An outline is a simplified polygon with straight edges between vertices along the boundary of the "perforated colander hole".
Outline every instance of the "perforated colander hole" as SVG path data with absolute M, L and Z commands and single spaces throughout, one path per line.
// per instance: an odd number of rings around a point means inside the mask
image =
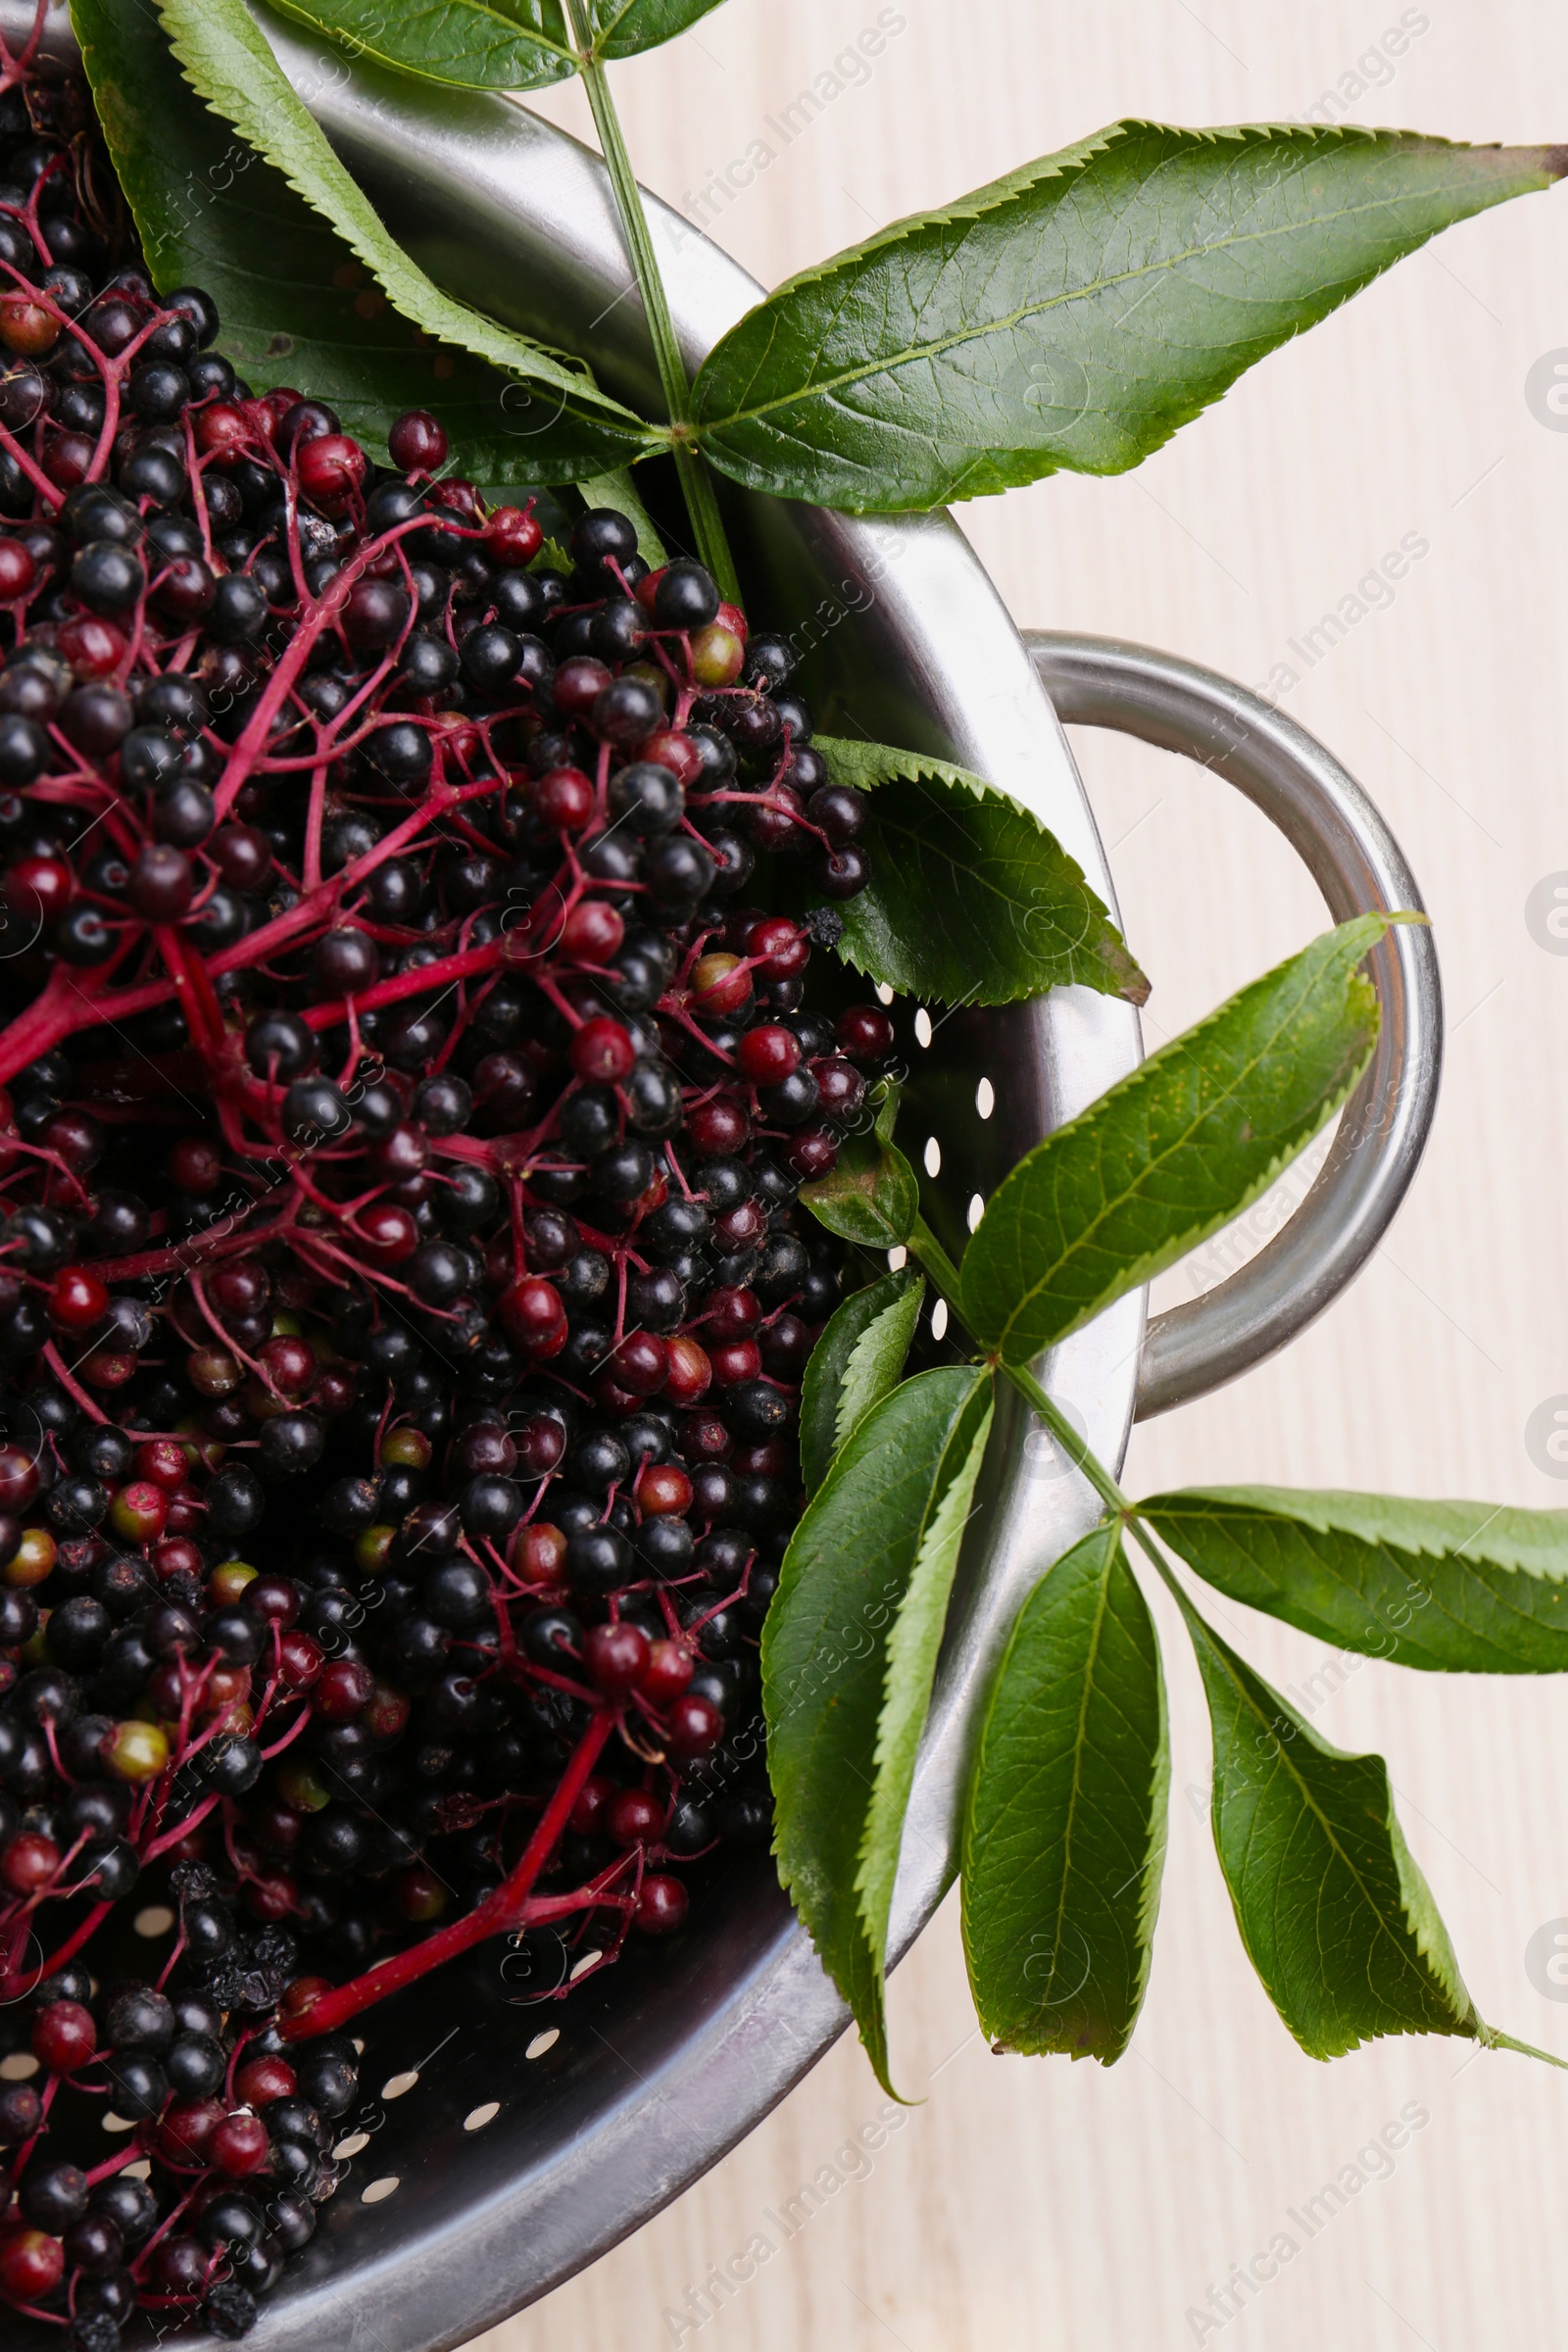
M 474 2108 L 464 2120 L 465 2132 L 477 2132 L 493 2121 L 500 2111 L 500 2101 L 490 2101 Z
M 968 1206 L 966 1218 L 968 1229 L 972 1234 L 978 1229 L 985 1211 L 985 1201 L 982 1196 L 977 1193 L 972 1195 Z
M 133 1927 L 137 1935 L 149 1939 L 160 1937 L 170 1933 L 175 1925 L 175 1914 L 169 1906 L 154 1904 L 145 1907 L 134 1916 Z
M 939 1139 L 933 1134 L 927 1138 L 924 1149 L 923 1159 L 927 1174 L 934 1179 L 940 1174 L 942 1163 L 942 1152 Z
M 151 2170 L 151 2161 L 145 2157 L 132 2162 L 122 2169 L 126 2177 L 144 2180 L 149 2178 Z
M 353 2132 L 333 2147 L 332 2153 L 335 2160 L 345 2161 L 362 2152 L 369 2143 L 369 2133 L 361 2131 Z
M 114 2134 L 128 2132 L 135 2129 L 134 2120 L 124 2118 L 112 2111 L 105 2114 L 102 2119 L 102 2129 L 107 2132 Z
M 977 1086 L 975 1101 L 977 1113 L 982 1120 L 988 1119 L 993 1115 L 996 1098 L 992 1082 L 987 1078 L 982 1077 Z
M 525 2053 L 526 2059 L 533 2060 L 541 2057 L 554 2047 L 561 2037 L 561 2029 L 552 2028 L 544 2031 L 534 2036 L 527 2044 Z
M 895 992 L 891 986 L 886 984 L 876 984 L 875 993 L 880 1003 L 885 1006 L 891 1005 L 894 1002 Z
M 930 1327 L 933 1340 L 938 1341 L 943 1339 L 948 1328 L 949 1316 L 948 1300 L 939 1297 L 932 1310 Z
M 393 2100 L 401 2097 L 416 2085 L 420 2077 L 417 2068 L 401 2072 L 388 2079 L 382 2086 L 381 2095 L 384 2099 Z
M 22 2051 L 8 2055 L 0 2064 L 0 2079 L 9 2082 L 20 2082 L 28 2080 L 39 2071 L 39 2061 L 31 2052 Z
M 574 1982 L 596 1965 L 604 1957 L 600 1949 L 593 1948 L 583 1954 L 571 1968 L 569 1981 Z
M 931 1018 L 925 1007 L 921 1006 L 915 1012 L 913 1025 L 916 1041 L 923 1048 L 929 1048 L 932 1042 L 933 1032 Z
M 367 2204 L 379 2203 L 393 2194 L 400 2184 L 400 2176 L 386 2176 L 368 2184 L 362 2192 L 361 2201 Z
M 907 1249 L 901 1244 L 888 1251 L 888 1262 L 890 1270 L 895 1271 L 902 1269 L 907 1261 Z

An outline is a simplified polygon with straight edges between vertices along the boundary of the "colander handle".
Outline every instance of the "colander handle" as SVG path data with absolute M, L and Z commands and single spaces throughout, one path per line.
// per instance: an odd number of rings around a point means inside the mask
M 1339 1296 L 1374 1251 L 1411 1181 L 1431 1128 L 1440 1083 L 1443 1036 L 1441 982 L 1432 930 L 1423 924 L 1392 929 L 1368 960 L 1383 1016 L 1373 1060 L 1344 1113 L 1327 1160 L 1281 1233 L 1242 1268 L 1209 1292 L 1150 1321 L 1141 1357 L 1136 1418 L 1146 1419 L 1213 1391 L 1287 1345 Z M 1232 783 L 1279 828 L 1311 872 L 1336 922 L 1365 911 L 1423 907 L 1403 854 L 1364 791 L 1323 746 L 1283 713 L 1225 677 L 1150 647 L 1084 635 L 1031 631 L 1024 636 L 1037 672 L 1063 722 L 1116 729 L 1190 758 Z

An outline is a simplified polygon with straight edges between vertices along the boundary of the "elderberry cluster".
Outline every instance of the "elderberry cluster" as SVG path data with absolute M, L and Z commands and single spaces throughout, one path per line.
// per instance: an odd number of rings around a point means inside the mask
M 202 290 L 156 295 L 130 245 L 79 81 L 8 62 L 0 123 L 0 2299 L 64 2323 L 74 2352 L 111 2352 L 138 2307 L 240 2334 L 336 2183 L 331 2125 L 355 2100 L 354 2015 L 488 1936 L 511 1936 L 553 1987 L 685 1921 L 692 1860 L 767 1841 L 756 1642 L 801 1499 L 796 1426 L 805 1361 L 839 1294 L 836 1250 L 796 1202 L 800 1182 L 828 1173 L 894 1039 L 878 1005 L 809 1009 L 807 968 L 866 878 L 863 801 L 827 778 L 785 638 L 756 635 L 695 562 L 648 567 L 626 516 L 594 509 L 550 544 L 532 507 L 495 506 L 447 471 L 447 435 L 424 411 L 397 419 L 381 468 L 328 408 L 291 387 L 258 396 L 214 348 L 220 321 Z M 121 1921 L 163 1903 L 174 1925 L 152 1975 L 130 1975 Z

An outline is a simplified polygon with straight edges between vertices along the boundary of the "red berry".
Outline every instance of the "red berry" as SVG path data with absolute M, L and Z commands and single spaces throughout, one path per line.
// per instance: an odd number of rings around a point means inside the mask
M 579 769 L 568 767 L 550 770 L 537 781 L 533 794 L 533 805 L 541 823 L 555 830 L 575 831 L 586 825 L 594 812 L 595 789 L 591 779 Z
M 747 1446 L 737 1447 L 730 1458 L 730 1467 L 738 1476 L 758 1475 L 776 1477 L 784 1475 L 794 1459 L 791 1448 L 781 1439 L 771 1439 Z
M 311 1635 L 296 1630 L 283 1633 L 279 1645 L 279 1671 L 284 1685 L 293 1690 L 311 1689 L 319 1678 L 325 1666 L 325 1653 Z
M 59 2284 L 64 2272 L 64 2248 L 60 2239 L 33 2229 L 22 2229 L 0 2238 L 0 2291 L 16 2304 L 35 2306 Z
M 405 1261 L 419 1246 L 419 1231 L 412 1212 L 394 1202 L 380 1201 L 371 1204 L 360 1213 L 357 1223 L 368 1249 L 376 1263 L 389 1267 Z
M 427 1924 L 439 1917 L 446 1908 L 450 1898 L 449 1889 L 431 1869 L 421 1864 L 415 1864 L 400 1874 L 394 1882 L 393 1897 L 401 1916 L 416 1925 Z
M 299 1590 L 289 1579 L 279 1576 L 262 1576 L 246 1585 L 243 1596 L 244 1605 L 253 1613 L 285 1628 L 292 1628 L 297 1620 L 301 1604 Z
M 567 1543 L 564 1531 L 552 1525 L 540 1523 L 528 1526 L 522 1533 L 515 1563 L 524 1578 L 532 1584 L 559 1583 L 564 1577 Z
M 187 1483 L 189 1468 L 184 1447 L 172 1439 L 146 1442 L 137 1448 L 134 1464 L 136 1479 L 151 1483 L 172 1494 Z M 194 1546 L 184 1546 L 188 1550 L 194 1550 Z
M 668 1355 L 665 1343 L 655 1334 L 643 1331 L 628 1334 L 608 1357 L 607 1370 L 616 1385 L 634 1397 L 646 1397 L 657 1394 L 665 1384 L 668 1372 Z
M 640 757 L 669 770 L 685 788 L 690 788 L 703 774 L 702 755 L 689 735 L 675 728 L 661 728 L 642 745 Z
M 364 1713 L 375 1686 L 369 1666 L 359 1660 L 337 1660 L 325 1666 L 315 1686 L 312 1704 L 315 1714 L 330 1722 L 350 1722 Z
M 79 614 L 62 626 L 57 642 L 58 651 L 79 680 L 92 681 L 109 677 L 125 655 L 127 641 L 122 631 L 112 622 L 95 614 Z
M 213 1191 L 221 1174 L 221 1156 L 218 1146 L 209 1139 L 201 1137 L 186 1137 L 177 1142 L 169 1152 L 168 1166 L 170 1177 L 178 1189 L 200 1199 Z M 213 1279 L 213 1294 L 220 1305 L 224 1303 L 220 1276 Z
M 590 657 L 574 657 L 563 662 L 557 671 L 552 688 L 552 699 L 557 711 L 566 720 L 586 715 L 602 691 L 612 682 L 612 673 L 605 663 Z
M 281 2056 L 271 2055 L 255 2059 L 240 2068 L 235 2079 L 235 2093 L 245 2105 L 254 2108 L 262 2107 L 277 2099 L 295 2096 L 297 2082 L 294 2070 Z
M 671 1403 L 689 1405 L 706 1393 L 712 1380 L 712 1368 L 707 1349 L 695 1339 L 682 1335 L 671 1339 L 667 1344 L 667 1373 L 663 1392 Z
M 668 1874 L 652 1874 L 644 1877 L 632 1922 L 641 1933 L 656 1935 L 671 1934 L 683 1924 L 689 1907 L 688 1891 L 681 1881 Z
M 561 936 L 561 947 L 566 955 L 581 962 L 603 966 L 608 964 L 621 946 L 624 936 L 624 922 L 615 909 L 604 901 L 586 898 L 579 901 L 566 917 Z
M 690 1509 L 693 1497 L 691 1482 L 684 1470 L 674 1463 L 650 1464 L 644 1466 L 634 1486 L 635 1498 L 644 1517 L 682 1516 Z
M 428 412 L 413 410 L 400 415 L 388 431 L 388 447 L 393 466 L 405 472 L 434 473 L 444 463 L 449 451 L 448 435 L 438 419 Z
M 602 1084 L 615 1083 L 627 1077 L 635 1064 L 636 1054 L 630 1036 L 621 1023 L 607 1015 L 599 1015 L 587 1021 L 575 1032 L 570 1049 L 571 1064 L 577 1075 L 586 1081 Z
M 295 1914 L 300 1900 L 298 1883 L 285 1871 L 270 1871 L 248 1881 L 245 1887 L 245 1898 L 252 1915 L 267 1924 L 278 1923 Z
M 303 494 L 325 513 L 346 511 L 349 501 L 364 479 L 368 462 L 364 450 L 349 436 L 329 433 L 308 441 L 297 452 L 296 462 L 299 486 Z
M 401 1736 L 412 1714 L 412 1701 L 404 1692 L 387 1684 L 374 1683 L 368 1702 L 360 1719 L 377 1740 L 391 1740 Z
M 701 956 L 693 968 L 691 976 L 691 1008 L 701 1019 L 732 1014 L 749 1001 L 754 991 L 751 970 L 738 956 L 719 950 Z
M 17 539 L 7 536 L 0 539 L 0 600 L 12 602 L 31 594 L 36 579 L 36 566 L 26 548 Z
M 114 1531 L 127 1542 L 138 1543 L 154 1542 L 163 1535 L 168 1520 L 169 1498 L 161 1488 L 147 1481 L 135 1480 L 122 1489 L 111 1503 L 109 1518 Z
M 621 1790 L 609 1806 L 605 1826 L 614 1842 L 624 1847 L 656 1842 L 662 1832 L 665 1817 L 663 1805 L 648 1791 L 633 1788 Z
M 800 1044 L 793 1032 L 778 1024 L 764 1023 L 743 1035 L 736 1048 L 736 1061 L 745 1076 L 758 1084 L 772 1085 L 791 1075 L 800 1067 L 802 1056 Z
M 232 2178 L 244 2178 L 260 2172 L 268 2163 L 270 2145 L 266 2125 L 259 2116 L 240 2113 L 227 2116 L 213 2129 L 206 2152 L 211 2163 L 220 2171 Z
M 817 1180 L 831 1172 L 836 1165 L 840 1150 L 840 1140 L 826 1128 L 810 1127 L 797 1132 L 791 1139 L 786 1155 L 793 1171 L 805 1180 Z
M 687 1135 L 695 1151 L 704 1157 L 729 1157 L 741 1151 L 751 1137 L 751 1122 L 745 1107 L 728 1096 L 718 1096 L 693 1108 L 687 1118 Z
M 760 1243 L 766 1231 L 767 1223 L 765 1211 L 760 1201 L 754 1198 L 740 1202 L 714 1219 L 715 1238 L 726 1253 L 747 1250 Z
M 38 1494 L 39 1474 L 35 1460 L 18 1445 L 0 1446 L 0 1511 L 14 1515 L 24 1510 Z
M 318 1372 L 318 1359 L 313 1346 L 302 1338 L 294 1336 L 281 1336 L 267 1343 L 261 1349 L 259 1359 L 274 1387 L 284 1396 L 292 1398 L 304 1396 L 311 1387 Z
M 45 447 L 40 467 L 52 484 L 62 489 L 75 488 L 85 479 L 93 462 L 95 441 L 86 434 L 69 432 L 61 434 Z
M 761 1372 L 760 1349 L 755 1340 L 728 1340 L 710 1348 L 710 1352 L 715 1384 L 721 1389 L 757 1380 Z
M 642 1693 L 654 1706 L 661 1706 L 683 1691 L 691 1680 L 694 1669 L 693 1657 L 680 1643 L 672 1640 L 662 1640 L 652 1643 L 649 1667 L 641 1686 Z
M 753 925 L 747 937 L 746 948 L 749 956 L 760 959 L 760 968 L 768 979 L 790 978 L 803 971 L 810 957 L 810 941 L 803 928 L 786 916 L 769 916 Z
M 59 1867 L 61 1854 L 52 1839 L 37 1834 L 24 1832 L 13 1839 L 0 1856 L 0 1881 L 15 1893 L 27 1896 L 52 1882 Z
M 111 1298 L 107 1286 L 96 1276 L 81 1267 L 66 1267 L 54 1276 L 49 1298 L 49 1317 L 59 1328 L 69 1331 L 84 1331 L 101 1321 L 110 1308 Z
M 254 443 L 254 430 L 240 408 L 232 404 L 220 402 L 198 409 L 192 417 L 196 442 L 201 453 L 213 455 L 220 466 L 236 462 Z
M 501 1297 L 499 1312 L 509 1336 L 533 1356 L 546 1357 L 558 1352 L 564 1344 L 567 1325 L 564 1306 L 554 1285 L 540 1277 L 524 1277 L 512 1284 Z
M 687 1459 L 697 1464 L 726 1461 L 734 1449 L 733 1438 L 724 1422 L 714 1413 L 696 1413 L 688 1416 L 682 1428 L 681 1450 Z
M 825 1116 L 846 1120 L 854 1117 L 863 1102 L 865 1092 L 865 1078 L 846 1059 L 834 1056 L 816 1061 L 812 1066 L 818 1089 L 818 1106 Z
M 29 857 L 20 859 L 4 876 L 4 895 L 10 910 L 30 927 L 54 918 L 66 909 L 74 892 L 74 878 L 69 864 L 63 859 L 44 857 Z
M 860 1063 L 875 1063 L 891 1053 L 895 1042 L 894 1024 L 879 1007 L 867 1005 L 856 1005 L 841 1012 L 836 1023 L 836 1036 L 840 1051 L 852 1060 Z
M 492 511 L 486 520 L 483 545 L 491 562 L 504 567 L 518 567 L 531 562 L 543 546 L 544 535 L 541 527 L 531 514 L 515 507 L 502 507 Z
M 606 1776 L 594 1775 L 585 1782 L 579 1790 L 568 1818 L 569 1829 L 579 1835 L 591 1835 L 603 1830 L 605 1813 L 619 1792 L 618 1784 Z
M 90 2010 L 70 1999 L 50 2002 L 39 2013 L 32 2028 L 31 2048 L 41 2065 L 62 2075 L 74 2073 L 90 2059 L 96 2047 L 96 2029 Z
M 619 1700 L 639 1686 L 648 1668 L 652 1648 L 645 1633 L 631 1624 L 606 1624 L 592 1627 L 583 1638 L 583 1660 L 592 1683 L 607 1696 Z
M 723 1735 L 723 1717 L 711 1700 L 698 1694 L 687 1693 L 673 1700 L 668 1710 L 668 1745 L 672 1752 L 683 1757 L 694 1757 L 710 1752 L 719 1744 Z

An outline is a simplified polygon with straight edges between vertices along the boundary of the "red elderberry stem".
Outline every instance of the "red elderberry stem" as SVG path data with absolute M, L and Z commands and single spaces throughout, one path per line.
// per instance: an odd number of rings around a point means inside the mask
M 0 2003 L 26 1997 L 34 1985 L 64 1967 L 82 1949 L 113 1909 L 113 1903 L 106 1901 L 94 1905 L 66 1940 L 40 1964 L 36 1973 L 24 1969 L 0 1975 Z
M 508 1932 L 519 1924 L 532 1886 L 566 1825 L 571 1810 L 617 1720 L 613 1709 L 601 1707 L 579 1742 L 517 1864 L 499 1889 L 469 1915 L 318 1998 L 297 2015 L 280 2021 L 284 2040 L 295 2041 L 339 2030 L 350 2018 L 495 1935 Z
M 107 1425 L 109 1417 L 76 1381 L 60 1356 L 55 1343 L 52 1339 L 44 1345 L 43 1355 L 51 1370 L 74 1402 L 93 1420 Z

